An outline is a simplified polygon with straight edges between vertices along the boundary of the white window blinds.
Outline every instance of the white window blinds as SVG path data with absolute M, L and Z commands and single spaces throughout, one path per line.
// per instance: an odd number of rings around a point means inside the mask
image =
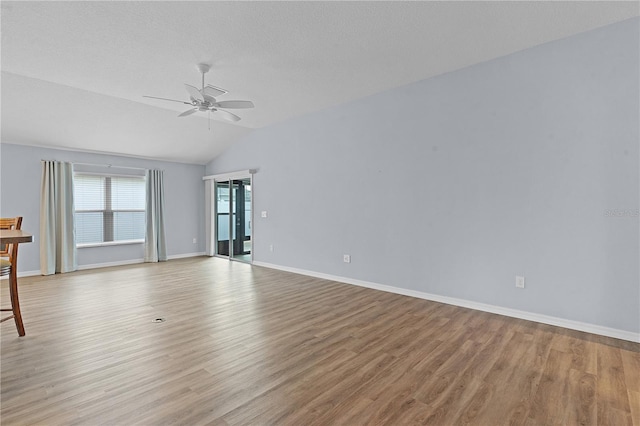
M 145 177 L 131 176 L 116 176 L 76 173 L 74 177 L 74 192 L 76 243 L 80 245 L 114 242 L 144 241 L 145 229 Z

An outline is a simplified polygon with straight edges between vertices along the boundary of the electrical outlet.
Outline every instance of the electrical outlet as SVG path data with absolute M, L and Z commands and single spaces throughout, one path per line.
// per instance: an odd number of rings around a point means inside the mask
M 350 255 L 346 254 L 344 255 L 343 256 L 343 262 L 346 263 L 350 263 L 351 261 Z
M 268 216 L 268 215 L 267 211 L 261 211 L 261 217 L 263 218 L 267 218 Z
M 197 244 L 197 238 L 194 237 L 193 240 L 193 244 Z
M 516 282 L 515 286 L 518 288 L 520 288 L 524 289 L 525 287 L 525 278 L 522 276 L 516 276 Z
M 275 245 L 271 244 L 269 246 L 269 251 L 272 252 L 274 251 L 274 246 Z

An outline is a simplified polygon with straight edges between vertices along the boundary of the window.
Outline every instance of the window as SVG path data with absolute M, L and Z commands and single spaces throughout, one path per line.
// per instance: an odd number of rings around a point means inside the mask
M 118 242 L 122 243 L 137 242 L 143 242 L 145 237 L 145 177 L 131 176 L 116 176 L 76 173 L 74 177 L 74 192 L 76 243 L 79 246 L 93 245 Z

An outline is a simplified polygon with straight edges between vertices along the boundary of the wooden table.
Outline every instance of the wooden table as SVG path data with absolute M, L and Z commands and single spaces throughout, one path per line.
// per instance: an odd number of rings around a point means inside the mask
M 0 230 L 0 244 L 9 244 L 18 243 L 33 242 L 33 236 L 21 230 Z

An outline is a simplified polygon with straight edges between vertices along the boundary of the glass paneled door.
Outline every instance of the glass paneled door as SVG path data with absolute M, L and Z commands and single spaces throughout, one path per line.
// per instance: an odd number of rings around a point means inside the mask
M 215 182 L 215 229 L 216 241 L 215 254 L 237 260 L 251 262 L 251 220 L 252 216 L 251 205 L 251 178 Z

